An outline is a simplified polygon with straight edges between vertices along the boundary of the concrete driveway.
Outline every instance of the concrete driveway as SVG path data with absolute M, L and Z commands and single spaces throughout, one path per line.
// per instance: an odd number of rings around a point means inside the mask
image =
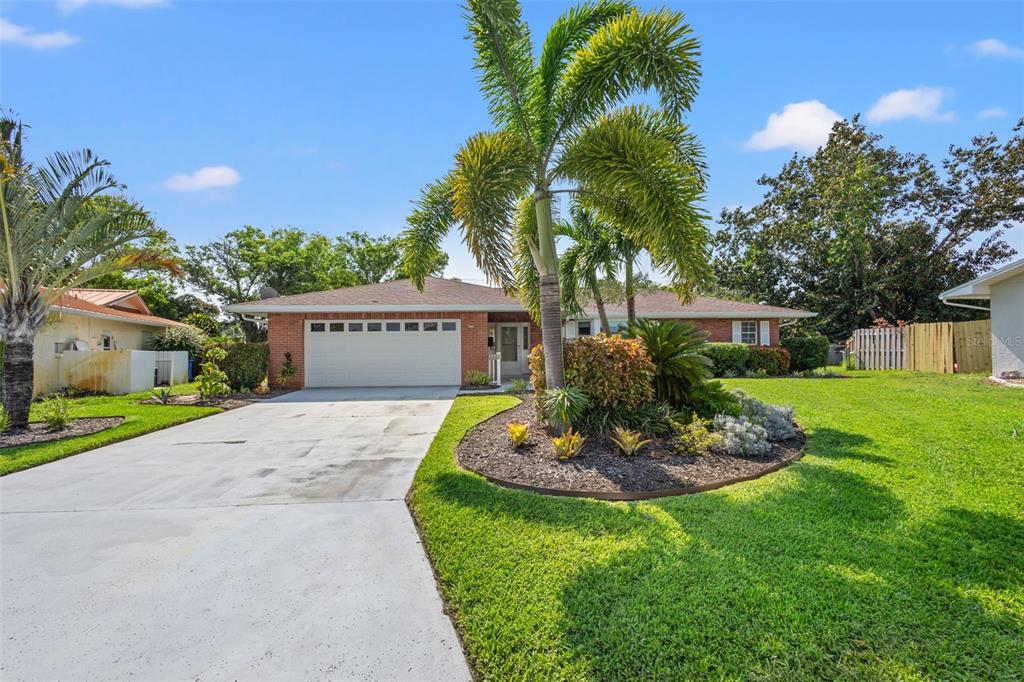
M 450 406 L 455 388 L 407 389 L 308 389 L 0 478 L 2 562 L 2 628 L 0 676 L 3 680 L 154 680 L 469 679 L 469 673 L 453 627 L 446 615 L 403 498 L 418 464 Z

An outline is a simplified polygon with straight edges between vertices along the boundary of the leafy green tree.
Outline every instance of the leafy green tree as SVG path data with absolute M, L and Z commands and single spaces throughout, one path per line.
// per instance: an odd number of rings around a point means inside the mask
M 97 201 L 106 192 L 122 189 L 108 169 L 109 163 L 94 156 L 91 151 L 53 154 L 37 167 L 26 160 L 23 147 L 23 125 L 7 116 L 0 118 L 0 283 L 0 339 L 3 343 L 3 405 L 14 430 L 26 427 L 33 390 L 33 343 L 37 332 L 46 320 L 50 305 L 69 289 L 82 286 L 110 272 L 148 267 L 175 267 L 165 254 L 144 248 L 144 240 L 151 234 L 152 220 L 144 210 L 129 202 Z
M 402 266 L 402 256 L 399 242 L 396 238 L 387 236 L 370 237 L 366 232 L 351 231 L 338 239 L 346 258 L 347 266 L 358 284 L 370 284 L 409 277 Z M 428 265 L 428 273 L 440 277 L 448 263 L 448 255 L 442 252 L 434 254 L 433 263 Z
M 465 13 L 476 56 L 475 65 L 495 130 L 471 136 L 456 153 L 452 171 L 425 188 L 403 234 L 406 270 L 420 286 L 440 250 L 440 242 L 451 227 L 460 226 L 466 244 L 487 277 L 517 295 L 541 324 L 548 388 L 564 385 L 558 269 L 552 204 L 557 193 L 570 194 L 652 254 L 654 261 L 677 287 L 699 284 L 706 276 L 708 233 L 697 205 L 702 196 L 702 149 L 682 121 L 696 94 L 700 73 L 699 44 L 681 13 L 663 9 L 643 11 L 626 2 L 607 0 L 576 6 L 559 17 L 550 29 L 536 60 L 528 28 L 516 0 L 468 0 Z M 660 109 L 626 103 L 637 94 L 652 91 L 660 100 Z
M 853 329 L 869 326 L 876 319 L 922 321 L 973 318 L 971 312 L 942 305 L 937 294 L 1007 260 L 1015 252 L 1003 238 L 1007 230 L 1019 230 L 1024 217 L 1024 119 L 1016 126 L 1014 135 L 1003 144 L 993 135 L 975 137 L 970 147 L 952 147 L 940 171 L 923 155 L 906 154 L 882 145 L 881 136 L 869 133 L 856 118 L 836 123 L 826 144 L 811 156 L 794 156 L 777 175 L 758 180 L 767 189 L 762 201 L 751 209 L 724 210 L 719 221 L 724 228 L 715 234 L 713 263 L 719 286 L 744 293 L 760 301 L 816 311 L 820 315 L 807 325 L 835 340 L 846 338 Z

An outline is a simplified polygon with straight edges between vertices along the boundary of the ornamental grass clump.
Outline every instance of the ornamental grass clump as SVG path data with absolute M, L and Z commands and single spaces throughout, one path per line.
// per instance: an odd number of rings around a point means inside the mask
M 737 417 L 723 414 L 715 417 L 712 423 L 713 430 L 723 439 L 711 447 L 713 452 L 735 456 L 761 456 L 769 454 L 771 447 L 766 429 L 743 416 Z

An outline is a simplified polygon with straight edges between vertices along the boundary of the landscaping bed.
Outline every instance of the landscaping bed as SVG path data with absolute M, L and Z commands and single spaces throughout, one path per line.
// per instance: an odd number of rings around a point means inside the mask
M 274 389 L 264 393 L 259 394 L 251 392 L 246 393 L 240 392 L 232 393 L 208 400 L 202 400 L 198 394 L 184 394 L 172 396 L 166 404 L 171 405 L 187 405 L 207 407 L 217 407 L 224 410 L 228 410 L 277 397 L 290 393 L 294 389 Z M 164 404 L 153 395 L 139 402 L 145 404 Z
M 27 429 L 17 432 L 7 432 L 0 435 L 0 449 L 53 441 L 76 436 L 90 435 L 119 425 L 124 421 L 124 417 L 115 417 L 83 418 L 73 420 L 64 428 L 57 430 L 53 430 L 45 423 L 30 423 Z
M 604 435 L 590 435 L 578 457 L 565 461 L 557 459 L 543 422 L 537 413 L 534 401 L 528 400 L 479 424 L 466 435 L 456 450 L 456 457 L 461 466 L 486 477 L 495 483 L 537 490 L 548 493 L 614 499 L 638 499 L 706 490 L 753 478 L 778 469 L 799 456 L 804 443 L 803 433 L 789 440 L 772 444 L 771 452 L 762 456 L 733 456 L 709 452 L 695 456 L 680 455 L 669 437 L 656 437 L 635 456 L 622 456 L 613 442 Z M 530 436 L 517 450 L 510 447 L 506 427 L 510 421 L 529 424 Z

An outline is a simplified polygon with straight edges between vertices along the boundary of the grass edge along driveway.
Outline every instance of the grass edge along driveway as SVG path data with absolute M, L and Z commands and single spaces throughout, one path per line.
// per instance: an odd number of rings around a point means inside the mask
M 841 379 L 758 379 L 729 381 L 766 401 L 793 405 L 810 438 L 806 458 L 776 474 L 714 492 L 636 503 L 614 503 L 551 497 L 500 488 L 456 467 L 451 452 L 473 424 L 516 404 L 509 396 L 458 398 L 417 473 L 409 499 L 449 607 L 480 680 L 611 680 L 712 678 L 815 679 L 1020 679 L 1024 674 L 1024 518 L 1019 492 L 1024 482 L 1024 443 L 1012 431 L 1024 431 L 1024 393 L 982 385 L 979 377 L 872 372 Z
M 0 450 L 0 476 L 12 473 L 61 459 L 106 445 L 121 441 L 220 412 L 222 408 L 179 405 L 139 404 L 141 400 L 150 396 L 149 392 L 115 396 L 98 396 L 73 399 L 71 413 L 73 418 L 124 416 L 124 421 L 117 426 L 97 433 L 46 442 L 8 448 Z M 175 387 L 175 393 L 194 392 L 194 384 L 183 384 Z M 37 402 L 32 405 L 30 419 L 36 420 L 41 405 Z

